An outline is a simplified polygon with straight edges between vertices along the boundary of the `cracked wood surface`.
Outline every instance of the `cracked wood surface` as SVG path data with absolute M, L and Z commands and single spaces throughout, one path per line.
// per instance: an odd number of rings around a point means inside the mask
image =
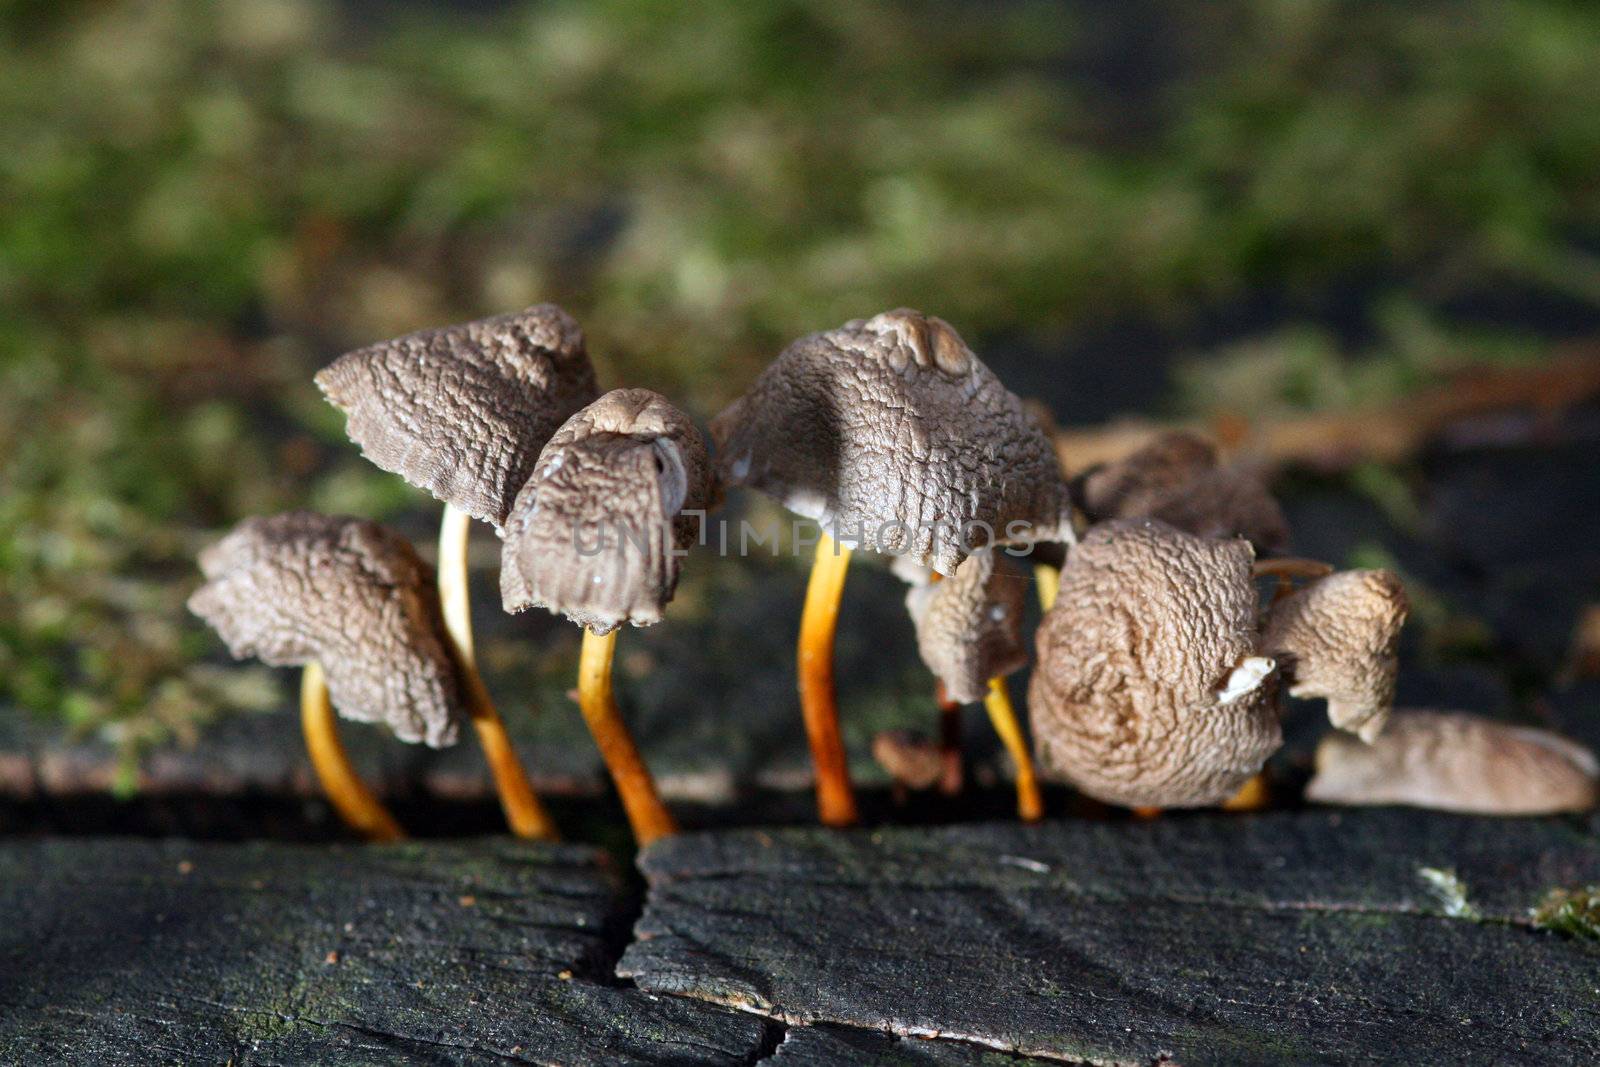
M 1406 1063 L 1583 1062 L 1600 1058 L 1600 948 L 1532 930 L 1525 913 L 1550 885 L 1600 881 L 1600 843 L 1585 820 L 1488 820 L 1395 810 L 1280 812 L 1260 816 L 1172 815 L 1150 822 L 1059 822 L 1031 828 L 1005 824 L 872 832 L 776 831 L 689 836 L 657 844 L 640 860 L 651 886 L 647 906 L 618 970 L 642 988 L 741 1007 L 793 1023 L 834 1022 L 900 1035 L 935 1035 L 1057 1060 L 1144 1063 L 1168 1056 L 1189 1065 L 1294 1062 Z M 1478 919 L 1469 919 L 1422 869 L 1454 870 Z
M 284 1064 L 632 1063 L 733 1064 L 753 1062 L 767 1045 L 771 1024 L 756 1017 L 632 989 L 613 980 L 612 963 L 627 929 L 633 901 L 621 876 L 591 849 L 492 842 L 364 847 L 317 847 L 94 840 L 5 843 L 0 855 L 0 1063 L 181 1063 Z
M 593 850 L 489 841 L 372 847 L 218 845 L 130 840 L 12 841 L 0 846 L 0 1063 L 751 1063 L 944 1065 L 1084 1063 L 1426 1062 L 1590 1062 L 1600 1053 L 1600 948 L 1532 930 L 1525 914 L 1548 887 L 1600 881 L 1600 819 L 1494 820 L 1377 810 L 1015 824 L 852 832 L 748 831 L 680 837 L 646 852 L 647 906 L 626 949 L 636 890 Z
M 1053 1061 L 1019 1056 L 963 1042 L 921 1039 L 829 1024 L 790 1027 L 770 1058 L 771 1067 L 839 1067 L 843 1065 L 872 1064 L 878 1067 L 1048 1067 L 1060 1067 Z

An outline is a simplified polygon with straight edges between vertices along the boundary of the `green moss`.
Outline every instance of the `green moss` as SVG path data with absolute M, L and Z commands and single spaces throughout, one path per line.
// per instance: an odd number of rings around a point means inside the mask
M 238 687 L 198 664 L 218 647 L 183 611 L 198 546 L 243 515 L 308 504 L 384 517 L 424 506 L 423 497 L 358 460 L 308 377 L 339 349 L 411 328 L 555 298 L 585 322 L 605 381 L 650 384 L 709 414 L 789 338 L 888 306 L 911 302 L 950 317 L 975 342 L 999 333 L 1054 339 L 1077 324 L 1137 316 L 1175 324 L 1264 287 L 1302 293 L 1378 268 L 1400 294 L 1358 309 L 1373 337 L 1360 345 L 1297 323 L 1184 374 L 1182 403 L 1193 408 L 1309 407 L 1397 395 L 1465 362 L 1537 358 L 1540 340 L 1446 322 L 1426 309 L 1463 293 L 1512 290 L 1590 308 L 1600 299 L 1600 274 L 1585 235 L 1600 229 L 1600 111 L 1592 107 L 1592 57 L 1600 40 L 1600 10 L 1538 0 L 1446 10 L 1416 5 L 1198 5 L 1160 20 L 1180 60 L 1136 90 L 1098 72 L 1122 25 L 1075 4 L 913 4 L 896 0 L 718 0 L 707 4 L 527 3 L 476 16 L 410 13 L 374 23 L 338 4 L 185 1 L 171 4 L 7 5 L 0 20 L 0 498 L 0 701 L 136 752 L 192 735 L 211 715 L 283 703 L 271 680 Z M 1368 488 L 1403 508 L 1393 486 L 1375 477 Z
M 1535 927 L 1586 940 L 1600 940 L 1600 886 L 1592 885 L 1574 888 L 1552 888 L 1540 903 L 1531 910 L 1530 917 Z
M 1418 867 L 1417 875 L 1429 889 L 1443 909 L 1444 914 L 1450 917 L 1474 920 L 1480 919 L 1482 914 L 1468 901 L 1468 888 L 1453 869 Z

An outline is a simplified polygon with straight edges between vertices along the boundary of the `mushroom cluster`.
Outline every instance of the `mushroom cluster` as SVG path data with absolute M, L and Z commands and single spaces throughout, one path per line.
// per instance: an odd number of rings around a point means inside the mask
M 326 397 L 347 415 L 347 433 L 374 463 L 442 500 L 438 587 L 407 541 L 373 524 L 301 514 L 247 522 L 201 558 L 209 583 L 190 605 L 221 632 L 235 655 L 308 665 L 304 698 L 309 742 L 323 782 L 341 815 L 368 836 L 393 837 L 399 832 L 390 818 L 377 830 L 371 813 L 357 818 L 342 797 L 363 797 L 367 809 L 377 805 L 341 757 L 330 716 L 312 714 L 330 704 L 350 719 L 388 721 L 401 739 L 449 743 L 461 718 L 475 725 L 512 832 L 531 839 L 555 837 L 475 664 L 466 560 L 472 518 L 488 521 L 504 540 L 502 588 L 506 611 L 542 605 L 587 627 L 579 678 L 583 710 L 641 842 L 674 829 L 609 691 L 611 633 L 623 620 L 642 626 L 658 622 L 676 584 L 687 511 L 705 507 L 711 496 L 710 466 L 702 438 L 690 420 L 653 392 L 623 389 L 600 397 L 582 333 L 572 317 L 553 305 L 405 336 L 347 353 L 315 376 Z M 319 542 L 348 527 L 373 547 L 364 558 L 321 551 Z M 300 643 L 266 640 L 257 617 L 263 613 Z M 386 705 L 362 698 L 357 677 L 390 693 Z M 399 710 L 429 709 L 426 734 Z M 376 574 L 404 573 L 380 586 L 388 600 L 371 591 Z M 435 664 L 438 678 L 430 690 L 416 666 Z M 587 533 L 602 538 L 592 553 L 577 551 Z M 331 702 L 318 688 L 325 668 Z M 396 649 L 413 653 L 401 670 Z M 403 618 L 405 643 L 391 633 Z M 621 533 L 621 545 L 603 539 Z
M 1044 810 L 1033 762 L 1093 798 L 1140 809 L 1238 804 L 1281 743 L 1281 694 L 1324 700 L 1337 737 L 1324 743 L 1312 798 L 1351 803 L 1422 803 L 1465 810 L 1567 810 L 1596 802 L 1594 757 L 1560 739 L 1458 716 L 1390 715 L 1406 596 L 1396 575 L 1281 557 L 1290 531 L 1259 470 L 1224 461 L 1213 444 L 1192 433 L 1166 433 L 1121 460 L 1065 477 L 1045 431 L 946 321 L 901 308 L 795 340 L 710 426 L 715 458 L 691 418 L 659 394 L 637 387 L 600 393 L 579 325 L 553 304 L 409 335 L 344 354 L 315 377 L 367 458 L 443 501 L 437 578 L 403 537 L 369 521 L 299 512 L 247 520 L 200 557 L 206 582 L 189 602 L 236 654 L 304 668 L 301 715 L 313 765 L 337 812 L 368 837 L 395 838 L 401 831 L 348 765 L 333 716 L 386 724 L 399 740 L 444 746 L 470 721 L 485 751 L 510 828 L 522 837 L 554 837 L 555 830 L 536 797 L 475 664 L 465 555 L 473 518 L 489 523 L 501 540 L 500 601 L 508 613 L 539 606 L 582 627 L 577 700 L 641 844 L 676 830 L 611 691 L 617 629 L 661 622 L 698 527 L 728 487 L 752 487 L 821 527 L 799 628 L 796 673 L 822 823 L 843 827 L 858 819 L 839 719 L 832 656 L 842 590 L 854 548 L 894 558 L 922 660 L 937 680 L 945 723 L 938 747 L 901 735 L 880 735 L 873 752 L 901 786 L 960 788 L 959 705 L 981 701 L 1014 764 L 1019 816 L 1037 820 Z M 1029 699 L 1031 750 L 1005 681 L 1030 660 L 1024 630 L 1027 575 L 1012 558 L 1031 555 L 1042 608 Z
M 1328 574 L 1268 605 L 1263 619 L 1255 578 L 1284 571 L 1271 561 L 1258 565 L 1249 540 L 1197 536 L 1155 519 L 1115 519 L 1092 527 L 1066 559 L 1055 604 L 1038 629 L 1038 665 L 1030 691 L 1030 707 L 1041 763 L 1092 797 L 1137 808 L 1189 807 L 1222 804 L 1246 785 L 1281 744 L 1278 690 L 1327 698 L 1332 724 L 1370 739 L 1380 729 L 1393 693 L 1396 639 L 1407 608 L 1399 582 L 1389 571 L 1354 571 Z
M 802 617 L 798 652 L 801 705 L 815 768 L 819 816 L 827 825 L 849 825 L 858 818 L 839 725 L 831 662 L 839 602 L 852 549 L 858 547 L 906 559 L 944 577 L 955 576 L 964 559 L 987 547 L 1072 539 L 1071 496 L 1046 435 L 1021 404 L 944 320 L 902 308 L 801 338 L 788 346 L 745 393 L 711 422 L 724 482 L 754 488 L 822 527 Z M 1004 723 L 1001 736 L 1022 737 L 1014 713 L 997 702 L 992 709 Z M 1020 779 L 1032 779 L 1025 746 L 1013 746 Z

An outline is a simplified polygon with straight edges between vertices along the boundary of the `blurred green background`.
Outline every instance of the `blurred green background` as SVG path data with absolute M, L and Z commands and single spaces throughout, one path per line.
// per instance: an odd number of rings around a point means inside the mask
M 1466 362 L 1541 360 L 1559 340 L 1600 333 L 1600 6 L 1551 0 L 1385 5 L 1323 2 L 893 3 L 876 0 L 415 4 L 228 0 L 68 3 L 0 3 L 0 702 L 136 751 L 189 736 L 212 715 L 281 704 L 280 681 L 260 669 L 222 667 L 213 638 L 183 612 L 197 548 L 241 516 L 299 505 L 425 522 L 430 503 L 358 458 L 309 376 L 341 350 L 414 329 L 554 299 L 583 322 L 604 384 L 650 384 L 706 417 L 739 391 L 788 338 L 903 303 L 949 318 L 1013 385 L 1077 424 L 1133 408 L 1168 415 L 1340 406 L 1401 395 Z

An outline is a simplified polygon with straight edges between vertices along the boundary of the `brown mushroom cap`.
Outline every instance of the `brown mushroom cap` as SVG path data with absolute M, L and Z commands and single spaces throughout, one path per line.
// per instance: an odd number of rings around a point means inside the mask
M 403 537 L 371 521 L 299 511 L 247 520 L 199 557 L 207 582 L 189 599 L 188 608 L 218 631 L 236 659 L 254 656 L 275 667 L 321 662 L 333 704 L 345 719 L 386 723 L 400 740 L 441 747 L 454 743 L 463 706 L 456 671 L 444 640 L 441 613 L 431 570 Z
M 950 576 L 968 550 L 996 540 L 1003 543 L 1070 539 L 1068 494 L 1051 445 L 1017 397 L 1008 391 L 945 321 L 902 308 L 799 339 L 784 350 L 740 399 L 710 424 L 726 483 L 749 485 L 780 500 L 791 511 L 821 523 L 836 539 L 882 552 L 901 554 Z M 1011 523 L 1027 524 L 1025 534 L 1005 529 Z
M 522 311 L 439 329 L 420 331 L 345 354 L 315 376 L 326 397 L 348 415 L 347 433 L 373 463 L 476 518 L 502 526 L 516 494 L 529 477 L 540 449 L 566 418 L 599 394 L 578 323 L 560 308 L 546 303 Z
M 659 622 L 679 579 L 681 555 L 698 535 L 697 518 L 683 512 L 706 509 L 711 499 L 711 468 L 703 438 L 690 419 L 660 395 L 645 389 L 613 390 L 568 419 L 544 448 L 531 478 L 517 496 L 504 530 L 501 579 L 504 608 L 512 613 L 540 605 L 600 634 L 608 633 L 625 621 L 641 626 Z
M 1422 711 L 1396 711 L 1384 732 L 1368 745 L 1341 733 L 1331 733 L 1318 745 L 1315 775 L 1307 788 L 1307 799 L 1323 803 L 1357 805 L 1396 804 L 1476 814 L 1526 815 L 1589 810 L 1600 800 L 1599 767 L 1591 750 L 1548 731 L 1500 723 L 1469 714 Z
M 1399 633 L 1408 613 L 1408 603 L 1399 577 L 1386 570 L 1358 570 L 1333 573 L 1276 602 L 1270 609 L 1262 645 L 1268 655 L 1284 658 L 1290 696 L 1327 699 L 1331 724 L 1371 742 L 1383 728 L 1393 699 L 1398 662 L 1396 651 Z
M 1093 523 L 1121 518 L 1153 518 L 1200 537 L 1245 537 L 1262 552 L 1283 550 L 1289 540 L 1288 525 L 1280 506 L 1270 493 L 1259 471 L 1240 465 L 1221 465 L 1213 443 L 1187 430 L 1167 432 L 1123 459 L 1091 470 L 1077 483 L 1081 508 Z
M 1095 526 L 1067 557 L 1056 604 L 1038 629 L 1036 663 L 1029 694 L 1033 732 L 1041 764 L 1095 798 L 1128 806 L 1190 807 L 1219 803 L 1235 793 L 1281 744 L 1273 662 L 1256 654 L 1257 593 L 1250 574 L 1254 554 L 1245 540 L 1204 540 L 1151 520 L 1119 520 Z
M 874 735 L 871 750 L 874 760 L 893 781 L 910 789 L 919 791 L 929 789 L 939 781 L 944 773 L 944 753 L 938 743 L 897 730 L 880 732 Z
M 959 565 L 954 576 L 942 581 L 931 582 L 931 572 L 911 585 L 905 601 L 915 627 L 921 659 L 944 685 L 948 699 L 965 703 L 985 699 L 989 679 L 1009 674 L 1026 665 L 1028 656 L 1022 633 L 1025 595 L 1030 581 L 993 548 L 976 551 Z M 904 568 L 897 565 L 895 569 L 904 576 Z

